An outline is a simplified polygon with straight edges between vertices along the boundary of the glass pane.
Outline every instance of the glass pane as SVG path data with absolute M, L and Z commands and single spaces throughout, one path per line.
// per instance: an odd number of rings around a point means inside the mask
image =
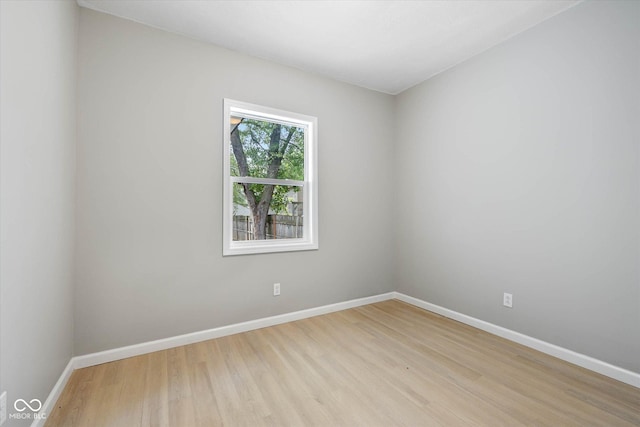
M 303 238 L 303 187 L 296 186 L 233 183 L 233 212 L 232 237 L 234 241 L 276 239 L 288 239 Z
M 246 176 L 277 179 L 304 180 L 304 128 L 265 121 L 232 116 L 230 117 L 231 131 L 230 163 L 232 176 Z

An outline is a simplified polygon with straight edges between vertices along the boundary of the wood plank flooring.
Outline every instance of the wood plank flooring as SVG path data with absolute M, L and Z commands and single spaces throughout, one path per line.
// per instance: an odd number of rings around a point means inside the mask
M 640 390 L 457 322 L 395 300 L 392 300 L 325 315 L 82 369 L 75 370 L 45 426 L 112 426 L 116 427 L 155 426 L 189 427 L 198 426 L 640 426 Z

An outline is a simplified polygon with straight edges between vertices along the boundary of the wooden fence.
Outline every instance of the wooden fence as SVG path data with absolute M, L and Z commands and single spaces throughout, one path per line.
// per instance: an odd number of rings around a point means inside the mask
M 277 215 L 268 215 L 267 219 L 266 234 L 266 239 L 280 239 L 303 238 L 303 216 Z M 255 240 L 254 233 L 253 220 L 251 216 L 233 216 L 233 241 L 251 240 Z

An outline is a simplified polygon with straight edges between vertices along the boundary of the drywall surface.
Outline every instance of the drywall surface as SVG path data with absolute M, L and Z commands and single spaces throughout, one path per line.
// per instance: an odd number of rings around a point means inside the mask
M 38 399 L 43 403 L 71 357 L 73 348 L 73 305 L 75 186 L 75 149 L 76 115 L 75 104 L 78 8 L 74 1 L 1 1 L 0 6 L 1 23 L 0 72 L 1 89 L 0 106 L 1 133 L 0 138 L 0 355 L 1 391 L 7 390 L 7 410 L 10 416 L 16 412 L 13 405 L 16 399 Z M 9 419 L 7 425 L 30 425 L 32 420 Z
M 640 109 L 640 2 L 585 2 L 460 65 L 398 96 L 397 104 L 396 206 L 401 207 L 405 220 L 398 223 L 396 277 L 398 291 L 640 373 L 640 167 L 639 163 Z M 513 293 L 513 309 L 502 307 L 503 292 Z
M 381 293 L 392 290 L 391 230 L 394 211 L 388 201 L 392 190 L 393 97 L 360 88 L 232 52 L 104 14 L 82 9 L 80 19 L 78 102 L 77 273 L 75 325 L 76 354 L 83 354 Z M 319 117 L 319 251 L 222 257 L 222 133 L 223 97 Z M 282 295 L 272 297 L 272 284 L 281 283 Z M 243 34 L 239 21 L 238 36 Z

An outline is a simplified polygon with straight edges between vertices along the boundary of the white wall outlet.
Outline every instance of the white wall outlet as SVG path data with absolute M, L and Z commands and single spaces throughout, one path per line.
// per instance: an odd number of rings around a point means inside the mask
M 273 295 L 275 296 L 279 296 L 280 294 L 280 283 L 274 283 L 273 288 Z
M 4 424 L 6 420 L 7 416 L 7 393 L 5 390 L 0 396 L 0 425 Z
M 512 294 L 508 293 L 504 293 L 503 296 L 503 305 L 506 307 L 512 308 L 513 304 L 513 298 Z

